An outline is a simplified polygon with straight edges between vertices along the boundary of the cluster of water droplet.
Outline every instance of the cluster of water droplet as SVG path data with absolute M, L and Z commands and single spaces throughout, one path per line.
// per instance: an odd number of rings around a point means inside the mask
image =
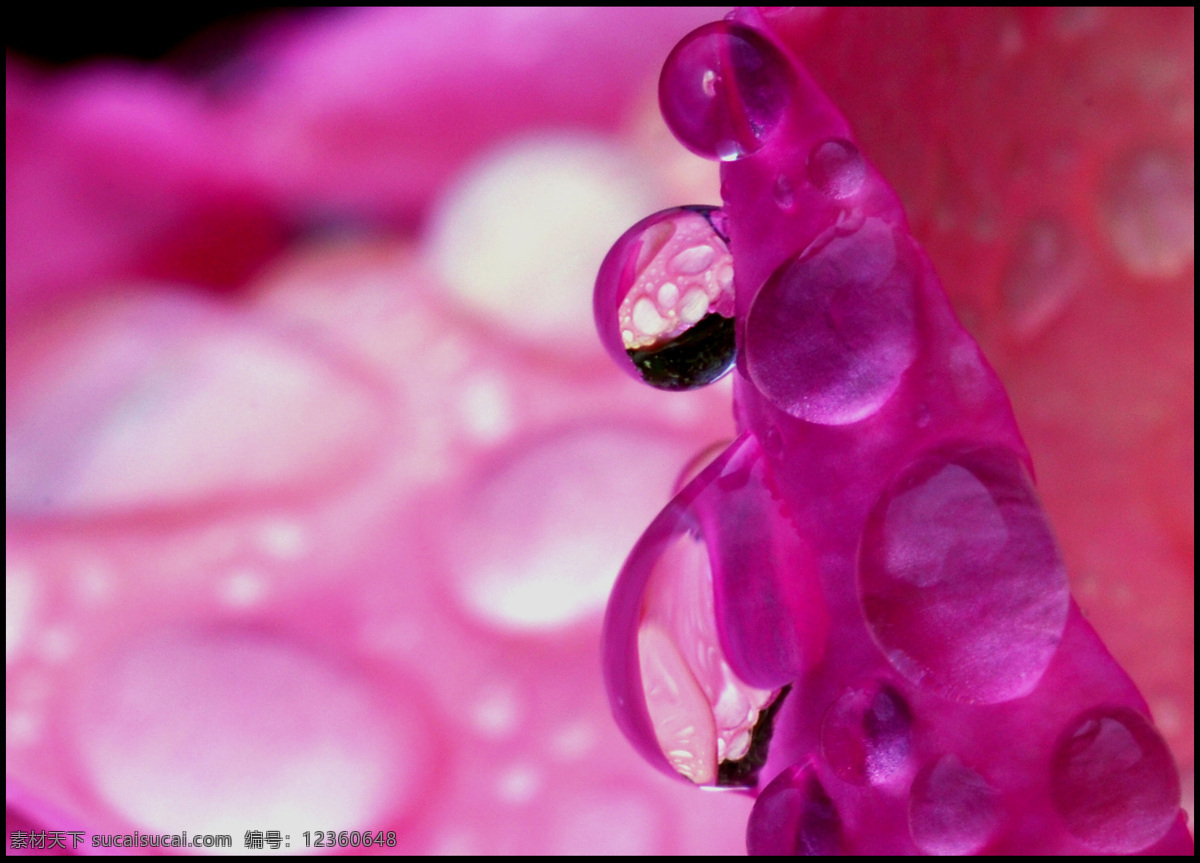
M 842 117 L 772 37 L 745 24 L 761 18 L 753 9 L 692 32 L 671 51 L 660 79 L 659 100 L 666 123 L 687 148 L 722 163 L 724 206 L 665 210 L 633 226 L 609 252 L 596 283 L 595 314 L 602 341 L 625 371 L 657 387 L 680 390 L 709 383 L 736 366 L 735 411 L 742 434 L 685 484 L 633 548 L 614 590 L 606 620 L 606 679 L 617 722 L 652 764 L 700 785 L 743 785 L 759 791 L 746 836 L 751 853 L 1123 853 L 1190 843 L 1179 819 L 1179 782 L 1166 745 L 1146 717 L 1145 704 L 1072 604 L 1063 563 L 1030 477 L 1028 458 L 1002 387 L 951 311 L 924 254 L 909 235 L 898 199 L 861 156 Z

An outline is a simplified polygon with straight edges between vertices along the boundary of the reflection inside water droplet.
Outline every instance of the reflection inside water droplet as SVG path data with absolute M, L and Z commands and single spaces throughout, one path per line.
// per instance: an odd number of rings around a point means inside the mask
M 644 696 L 658 742 L 672 768 L 698 785 L 752 783 L 765 755 L 765 737 L 769 739 L 771 710 L 764 710 L 775 694 L 746 685 L 735 676 L 724 659 L 717 636 L 711 568 L 703 539 L 682 531 L 658 552 L 643 600 L 637 644 Z M 757 760 L 747 758 L 757 741 Z

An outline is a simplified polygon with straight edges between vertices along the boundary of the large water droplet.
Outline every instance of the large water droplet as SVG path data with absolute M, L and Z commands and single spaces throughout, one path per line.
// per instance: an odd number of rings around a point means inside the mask
M 884 784 L 902 776 L 907 768 L 911 749 L 912 713 L 900 693 L 886 683 L 850 689 L 829 707 L 822 722 L 821 744 L 824 757 L 839 777 L 854 784 Z
M 725 21 L 704 25 L 681 39 L 666 60 L 659 82 L 660 107 L 667 125 L 683 145 L 701 157 L 729 161 L 756 152 L 775 128 L 791 96 L 793 77 L 789 62 L 771 42 L 753 30 L 738 24 Z
M 962 701 L 996 703 L 1028 694 L 1037 684 L 1058 647 L 1067 616 L 1069 597 L 1065 572 L 1045 515 L 1017 457 L 1006 450 L 951 444 L 919 458 L 889 485 L 871 512 L 864 531 L 859 562 L 859 585 L 864 611 L 871 632 L 894 666 L 912 683 Z
M 839 855 L 844 853 L 842 823 L 835 806 L 810 765 L 806 763 L 786 769 L 769 784 L 756 801 L 747 826 L 747 850 L 750 855 L 792 855 L 815 856 Z
M 1096 708 L 1077 718 L 1058 740 L 1052 763 L 1051 774 L 1054 803 L 1070 832 L 1086 844 L 1103 853 L 1120 854 L 1135 853 L 1153 844 L 1167 832 L 1179 812 L 1180 784 L 1172 759 L 1162 738 L 1139 713 L 1127 708 Z
M 892 395 L 917 352 L 914 325 L 914 269 L 900 257 L 892 229 L 879 219 L 867 219 L 851 233 L 839 228 L 822 244 L 816 244 L 780 266 L 756 295 L 746 320 L 746 360 L 750 378 L 773 404 L 795 417 L 823 424 L 839 425 L 855 422 L 875 413 Z
M 954 755 L 946 755 L 921 771 L 913 781 L 909 809 L 909 824 L 912 837 L 919 849 L 928 854 L 958 856 L 976 853 L 986 845 L 999 823 L 999 793 L 978 773 L 965 765 Z
M 753 785 L 765 757 L 779 690 L 747 683 L 745 674 L 735 672 L 729 649 L 742 649 L 744 640 L 730 634 L 729 619 L 743 612 L 722 610 L 719 632 L 716 579 L 726 566 L 725 536 L 716 524 L 716 513 L 730 513 L 736 527 L 741 524 L 738 490 L 724 487 L 731 463 L 751 439 L 745 434 L 689 484 L 653 522 L 631 552 L 613 593 L 605 623 L 606 680 L 617 720 L 631 741 L 651 760 L 701 785 Z M 791 596 L 770 594 L 767 604 L 792 614 Z
M 856 146 L 845 139 L 831 139 L 823 142 L 814 147 L 809 156 L 808 169 L 810 180 L 817 189 L 827 196 L 838 199 L 847 198 L 857 193 L 862 186 L 866 176 L 866 166 Z
M 594 313 L 602 342 L 616 362 L 631 375 L 658 388 L 673 390 L 689 389 L 712 383 L 732 369 L 735 357 L 733 275 L 733 263 L 726 236 L 718 229 L 715 208 L 695 206 L 667 209 L 638 222 L 616 242 L 604 260 L 595 286 Z

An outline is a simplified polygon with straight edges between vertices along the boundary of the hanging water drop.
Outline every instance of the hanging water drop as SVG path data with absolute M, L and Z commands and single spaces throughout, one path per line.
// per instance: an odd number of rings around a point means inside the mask
M 661 389 L 678 390 L 696 388 L 716 381 L 731 369 L 735 358 L 734 325 L 733 265 L 726 235 L 719 229 L 716 208 L 695 206 L 666 209 L 639 222 L 616 242 L 606 257 L 595 285 L 594 310 L 601 341 L 619 365 L 636 378 Z
M 789 100 L 793 84 L 790 65 L 777 48 L 761 35 L 739 24 L 724 21 L 704 25 L 683 38 L 672 51 L 664 65 L 659 84 L 660 107 L 666 123 L 682 144 L 702 157 L 728 162 L 758 151 L 778 123 Z

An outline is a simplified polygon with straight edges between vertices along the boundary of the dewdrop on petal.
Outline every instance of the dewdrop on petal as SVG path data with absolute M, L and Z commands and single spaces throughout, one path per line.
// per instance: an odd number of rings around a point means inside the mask
M 607 350 L 624 370 L 651 386 L 672 390 L 692 389 L 714 382 L 732 369 L 735 357 L 733 267 L 727 239 L 719 229 L 720 215 L 716 208 L 695 206 L 666 209 L 635 224 L 615 243 L 602 264 L 594 295 L 595 322 Z

